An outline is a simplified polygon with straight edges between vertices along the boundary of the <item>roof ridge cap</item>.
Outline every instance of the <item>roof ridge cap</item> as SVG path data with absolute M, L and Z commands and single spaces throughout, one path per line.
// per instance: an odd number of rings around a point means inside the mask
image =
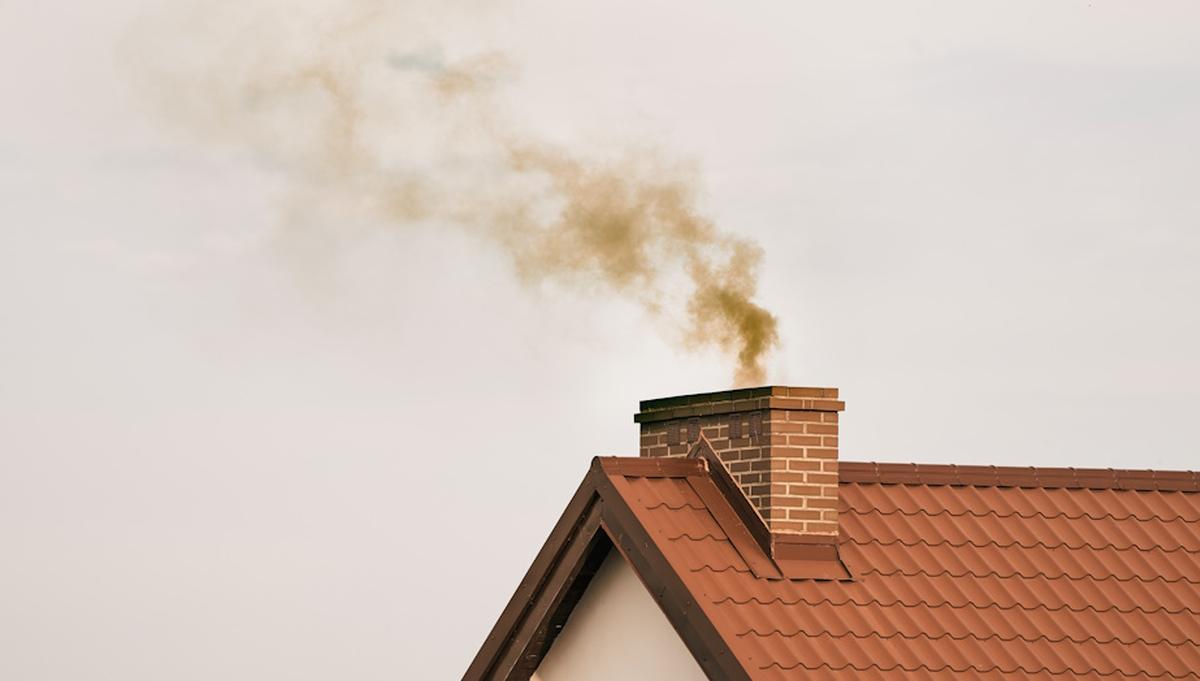
M 938 485 L 1029 488 L 1200 492 L 1200 472 L 1172 470 L 1054 467 L 1026 467 L 943 464 L 859 462 L 842 460 L 839 464 L 840 483 Z

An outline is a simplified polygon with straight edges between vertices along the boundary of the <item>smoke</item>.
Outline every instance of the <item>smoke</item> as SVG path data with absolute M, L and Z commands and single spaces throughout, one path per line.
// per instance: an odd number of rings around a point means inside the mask
M 721 231 L 698 211 L 695 174 L 649 150 L 636 150 L 615 158 L 595 158 L 548 142 L 502 116 L 501 93 L 515 79 L 516 67 L 500 52 L 472 52 L 450 59 L 436 39 L 440 30 L 430 11 L 403 10 L 375 2 L 346 2 L 325 6 L 289 3 L 208 3 L 148 18 L 132 32 L 124 54 L 134 76 L 168 122 L 203 141 L 233 147 L 274 168 L 288 180 L 290 197 L 283 238 L 300 223 L 317 232 L 334 232 L 361 216 L 400 226 L 426 222 L 456 225 L 505 250 L 522 282 L 532 285 L 553 282 L 625 297 L 679 332 L 672 335 L 687 349 L 717 348 L 735 361 L 735 382 L 740 385 L 764 382 L 763 360 L 779 342 L 776 317 L 754 302 L 761 251 L 754 243 Z M 314 220 L 313 215 L 342 216 Z

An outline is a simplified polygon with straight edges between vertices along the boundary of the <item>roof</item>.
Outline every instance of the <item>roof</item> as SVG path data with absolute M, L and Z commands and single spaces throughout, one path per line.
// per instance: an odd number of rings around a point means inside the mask
M 1170 472 L 841 463 L 839 555 L 850 579 L 770 579 L 752 564 L 763 559 L 744 541 L 726 495 L 713 495 L 715 473 L 704 459 L 650 459 L 599 457 L 465 678 L 528 678 L 587 584 L 589 566 L 614 546 L 629 560 L 710 679 L 952 679 L 967 674 L 984 679 L 1200 679 L 1200 474 Z

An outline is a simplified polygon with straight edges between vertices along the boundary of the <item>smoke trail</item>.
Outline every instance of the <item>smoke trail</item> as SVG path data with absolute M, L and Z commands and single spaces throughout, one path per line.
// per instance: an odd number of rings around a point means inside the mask
M 368 2 L 323 6 L 218 4 L 210 2 L 170 16 L 157 17 L 133 32 L 126 54 L 142 84 L 169 121 L 204 139 L 246 150 L 288 176 L 298 202 L 332 201 L 346 210 L 362 210 L 398 225 L 424 220 L 456 223 L 505 249 L 523 282 L 557 281 L 611 291 L 638 302 L 650 314 L 681 326 L 686 348 L 716 347 L 736 359 L 735 381 L 740 385 L 764 382 L 763 359 L 779 343 L 776 318 L 754 302 L 761 251 L 754 243 L 724 233 L 697 211 L 694 178 L 650 153 L 637 153 L 619 161 L 597 162 L 546 143 L 502 118 L 495 95 L 514 71 L 504 55 L 489 52 L 451 61 L 437 48 L 412 49 L 404 38 L 434 32 L 416 12 L 404 16 L 389 6 Z M 685 282 L 685 319 L 678 318 L 678 287 Z

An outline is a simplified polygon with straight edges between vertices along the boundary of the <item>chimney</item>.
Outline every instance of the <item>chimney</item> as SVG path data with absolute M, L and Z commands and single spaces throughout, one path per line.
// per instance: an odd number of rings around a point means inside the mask
M 835 538 L 838 532 L 838 417 L 844 406 L 835 388 L 769 386 L 641 401 L 635 420 L 641 427 L 641 457 L 685 457 L 703 436 L 774 535 L 804 535 L 814 539 Z

